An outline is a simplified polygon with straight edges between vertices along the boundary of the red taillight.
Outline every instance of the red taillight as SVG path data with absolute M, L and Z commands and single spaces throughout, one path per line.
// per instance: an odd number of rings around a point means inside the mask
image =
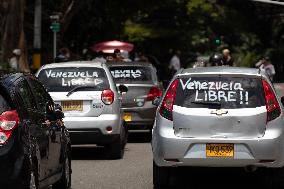
M 178 84 L 178 80 L 177 79 L 173 81 L 168 90 L 164 98 L 159 111 L 161 115 L 162 116 L 167 119 L 172 121 L 173 120 L 172 115 L 173 105 L 175 100 L 176 92 Z
M 266 103 L 267 115 L 267 122 L 273 120 L 281 115 L 281 110 L 277 100 L 274 94 L 274 93 L 271 88 L 267 81 L 263 80 L 262 79 L 262 83 L 265 96 Z
M 101 96 L 101 98 L 104 104 L 109 105 L 113 103 L 114 99 L 114 94 L 112 90 L 108 89 L 107 90 L 103 90 Z
M 4 144 L 9 138 L 10 137 L 13 130 L 17 127 L 19 122 L 19 118 L 18 114 L 16 110 L 11 110 L 13 111 L 9 111 L 3 112 L 0 116 L 0 144 Z
M 151 87 L 151 88 L 148 93 L 147 97 L 147 101 L 153 101 L 156 97 L 161 96 L 162 96 L 162 92 L 159 88 L 155 87 Z

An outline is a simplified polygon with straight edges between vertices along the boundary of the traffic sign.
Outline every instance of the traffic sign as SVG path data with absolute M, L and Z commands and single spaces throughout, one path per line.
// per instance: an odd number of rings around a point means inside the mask
M 54 32 L 59 32 L 60 30 L 60 23 L 56 22 L 53 22 L 50 27 L 50 29 Z

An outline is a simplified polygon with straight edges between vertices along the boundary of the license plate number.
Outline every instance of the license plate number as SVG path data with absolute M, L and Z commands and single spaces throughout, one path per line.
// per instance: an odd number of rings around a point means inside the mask
M 74 100 L 76 101 L 63 101 L 61 102 L 62 110 L 65 111 L 82 111 L 83 109 L 83 102 L 79 100 Z
M 129 122 L 132 120 L 132 115 L 129 113 L 125 113 L 123 117 L 124 121 Z
M 234 144 L 206 144 L 206 156 L 209 157 L 233 157 L 234 155 Z

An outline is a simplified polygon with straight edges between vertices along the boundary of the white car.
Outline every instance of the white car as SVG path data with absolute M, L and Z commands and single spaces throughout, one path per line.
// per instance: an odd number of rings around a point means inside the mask
M 241 167 L 253 171 L 260 167 L 269 169 L 268 173 L 273 171 L 271 178 L 272 184 L 284 187 L 284 123 L 283 106 L 272 84 L 266 75 L 258 69 L 247 68 L 223 67 L 212 67 L 188 69 L 183 70 L 175 75 L 160 103 L 158 98 L 154 101 L 159 107 L 156 114 L 156 120 L 153 129 L 152 145 L 154 161 L 153 162 L 153 182 L 156 187 L 164 187 L 168 185 L 169 179 L 174 173 L 170 170 L 176 167 Z
M 127 92 L 127 88 L 123 85 L 119 86 L 121 91 L 118 91 L 107 66 L 103 63 L 87 61 L 79 61 L 77 62 L 69 62 L 48 64 L 41 67 L 36 74 L 39 79 L 47 89 L 53 99 L 56 103 L 61 105 L 65 115 L 64 122 L 70 133 L 72 144 L 96 144 L 105 146 L 108 148 L 111 158 L 122 158 L 124 149 L 127 139 L 127 129 L 124 124 L 123 115 L 121 108 L 121 92 Z

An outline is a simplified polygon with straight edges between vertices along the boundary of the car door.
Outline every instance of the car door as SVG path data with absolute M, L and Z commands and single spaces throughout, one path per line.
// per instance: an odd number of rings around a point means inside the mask
M 40 156 L 38 160 L 40 166 L 39 173 L 39 180 L 43 180 L 47 176 L 48 172 L 48 167 L 47 165 L 49 149 L 49 140 L 47 134 L 47 128 L 42 123 L 42 117 L 40 113 L 38 112 L 36 104 L 32 93 L 27 81 L 22 79 L 16 83 L 16 87 L 17 103 L 20 111 L 23 117 L 23 121 L 24 125 L 28 131 L 30 140 L 34 140 L 30 143 L 36 143 L 38 146 L 39 152 L 39 156 Z M 28 144 L 26 145 L 30 145 L 32 144 Z
M 49 147 L 48 160 L 47 162 L 49 170 L 49 175 L 53 175 L 61 169 L 60 165 L 61 145 L 61 128 L 57 123 L 55 120 L 48 120 L 51 122 L 47 124 L 44 122 L 47 120 L 48 114 L 47 110 L 47 106 L 51 106 L 49 107 L 54 110 L 54 104 L 51 98 L 41 83 L 34 78 L 29 78 L 30 85 L 32 86 L 33 92 L 36 98 L 37 103 L 39 112 L 42 117 L 42 124 L 46 127 L 48 135 L 49 143 Z

